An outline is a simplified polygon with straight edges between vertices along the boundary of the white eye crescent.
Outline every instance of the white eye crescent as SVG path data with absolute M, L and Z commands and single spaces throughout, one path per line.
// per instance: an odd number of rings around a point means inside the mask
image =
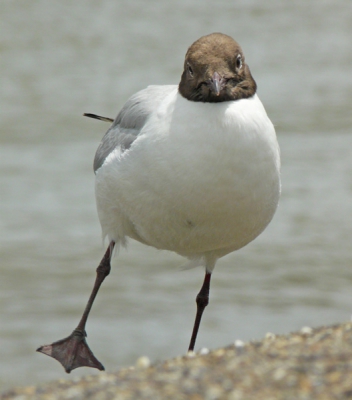
M 236 59 L 236 65 L 237 69 L 240 69 L 242 66 L 242 57 L 239 53 Z

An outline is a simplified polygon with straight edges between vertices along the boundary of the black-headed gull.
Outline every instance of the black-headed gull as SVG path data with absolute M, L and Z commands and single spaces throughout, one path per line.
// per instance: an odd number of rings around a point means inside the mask
M 128 237 L 158 249 L 170 250 L 188 258 L 192 265 L 202 265 L 206 269 L 204 282 L 196 299 L 197 312 L 189 348 L 193 351 L 202 314 L 208 303 L 211 274 L 219 258 L 244 246 L 257 237 L 271 221 L 278 204 L 280 193 L 280 155 L 275 130 L 256 92 L 256 84 L 245 61 L 241 47 L 229 36 L 219 33 L 214 33 L 201 38 L 191 45 L 186 54 L 180 85 L 150 86 L 133 95 L 126 103 L 103 138 L 95 155 L 94 166 L 96 177 L 96 203 L 103 234 L 109 238 L 109 246 L 97 270 L 96 282 L 80 323 L 70 336 L 53 344 L 40 347 L 38 351 L 56 358 L 68 372 L 82 365 L 103 369 L 103 365 L 96 359 L 86 343 L 85 324 L 94 299 L 102 282 L 110 271 L 110 262 L 114 246 L 126 244 Z M 95 116 L 107 122 L 111 119 Z

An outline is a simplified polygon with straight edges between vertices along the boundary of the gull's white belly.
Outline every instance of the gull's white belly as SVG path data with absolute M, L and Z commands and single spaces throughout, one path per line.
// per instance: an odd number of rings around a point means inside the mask
M 177 94 L 173 94 L 149 120 L 130 149 L 122 154 L 116 149 L 97 172 L 96 186 L 97 206 L 104 235 L 108 235 L 111 240 L 124 242 L 126 235 L 156 248 L 171 250 L 190 257 L 212 253 L 217 257 L 244 246 L 262 232 L 272 218 L 277 207 L 280 192 L 279 163 L 279 152 L 274 129 L 257 96 L 251 99 L 215 104 L 189 102 Z

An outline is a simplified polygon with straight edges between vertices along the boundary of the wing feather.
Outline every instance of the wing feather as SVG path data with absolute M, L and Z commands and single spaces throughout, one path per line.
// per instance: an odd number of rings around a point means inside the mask
M 140 133 L 150 115 L 157 110 L 162 100 L 176 88 L 176 85 L 166 85 L 160 86 L 154 85 L 140 91 L 129 98 L 119 113 L 111 126 L 104 136 L 96 152 L 94 160 L 94 173 L 103 165 L 105 160 L 112 151 L 119 146 L 122 152 L 129 148 Z

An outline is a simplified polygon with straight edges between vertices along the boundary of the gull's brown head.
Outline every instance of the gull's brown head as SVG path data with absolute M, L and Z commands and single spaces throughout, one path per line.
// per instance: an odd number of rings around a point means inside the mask
M 237 100 L 253 96 L 256 92 L 256 84 L 245 61 L 245 57 L 241 48 L 237 42 L 229 36 L 219 33 L 214 33 L 202 37 L 192 44 L 187 51 L 185 58 L 184 69 L 179 86 L 179 91 L 182 96 L 189 100 L 199 102 L 220 102 Z

